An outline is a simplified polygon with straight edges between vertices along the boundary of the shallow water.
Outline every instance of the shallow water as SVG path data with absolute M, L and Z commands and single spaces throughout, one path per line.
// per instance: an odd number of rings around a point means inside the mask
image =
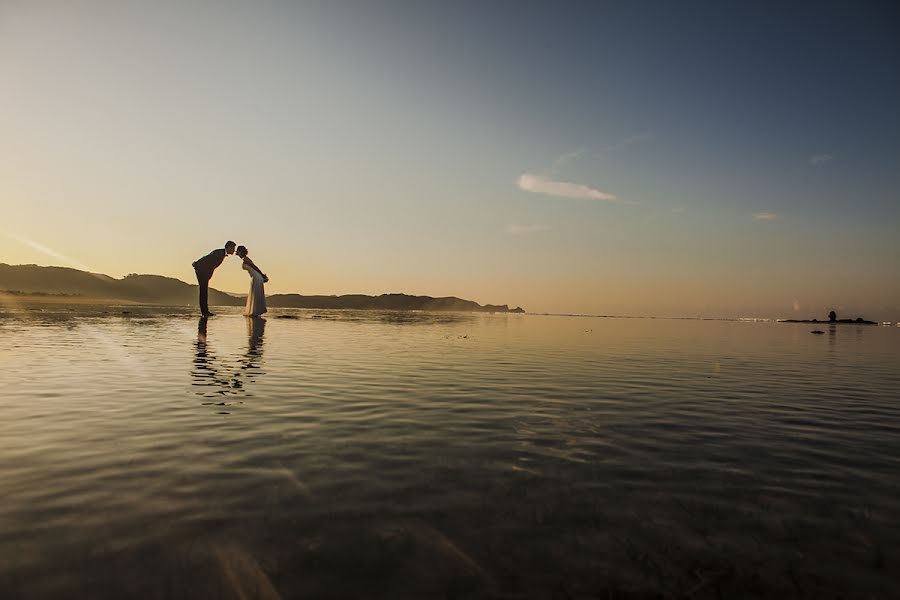
M 283 310 L 255 322 L 228 310 L 204 324 L 184 310 L 85 306 L 0 309 L 0 596 L 7 598 L 331 598 L 683 596 L 900 596 L 900 393 L 900 329 L 842 325 L 811 336 L 811 325 L 684 320 Z

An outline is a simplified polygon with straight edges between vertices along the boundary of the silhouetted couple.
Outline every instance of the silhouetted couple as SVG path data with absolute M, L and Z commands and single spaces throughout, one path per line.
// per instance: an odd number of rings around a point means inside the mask
M 216 268 L 221 265 L 227 255 L 236 254 L 242 259 L 242 267 L 251 276 L 251 285 L 244 314 L 248 316 L 258 317 L 267 311 L 265 298 L 264 283 L 268 282 L 268 278 L 253 262 L 249 257 L 247 248 L 243 246 L 238 246 L 232 241 L 228 241 L 223 248 L 214 250 L 193 263 L 199 287 L 199 299 L 201 314 L 205 317 L 211 316 L 215 313 L 210 312 L 208 306 L 208 294 L 209 282 Z

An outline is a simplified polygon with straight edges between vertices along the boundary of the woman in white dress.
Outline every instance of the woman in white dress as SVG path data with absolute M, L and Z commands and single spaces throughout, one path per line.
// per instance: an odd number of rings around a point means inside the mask
M 239 246 L 235 252 L 243 261 L 242 268 L 247 271 L 251 278 L 251 285 L 247 300 L 246 308 L 244 312 L 245 316 L 258 317 L 267 311 L 264 287 L 264 283 L 268 282 L 268 278 L 253 262 L 249 257 L 247 248 L 244 246 Z

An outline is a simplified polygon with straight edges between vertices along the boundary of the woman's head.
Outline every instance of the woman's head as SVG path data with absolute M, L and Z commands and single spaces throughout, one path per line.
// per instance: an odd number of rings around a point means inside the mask
M 242 245 L 241 245 L 237 247 L 236 252 L 237 255 L 242 258 L 246 257 L 248 253 L 248 251 L 246 247 Z

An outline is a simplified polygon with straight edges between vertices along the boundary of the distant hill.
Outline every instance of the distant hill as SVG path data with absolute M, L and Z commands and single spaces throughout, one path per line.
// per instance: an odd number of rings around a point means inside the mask
M 170 305 L 196 304 L 198 296 L 197 286 L 188 284 L 177 279 L 154 275 L 129 275 L 121 279 L 64 267 L 43 267 L 35 265 L 9 265 L 0 263 L 0 290 L 28 293 L 75 295 L 105 301 L 120 301 Z M 243 300 L 217 290 L 209 289 L 209 304 L 234 306 L 242 304 Z
M 415 296 L 404 294 L 385 294 L 378 296 L 361 295 L 357 294 L 337 296 L 304 296 L 296 294 L 276 294 L 267 297 L 267 305 L 274 307 L 353 309 L 449 311 L 498 312 L 525 312 L 522 308 L 511 309 L 506 305 L 480 305 L 476 302 L 455 297 L 445 297 L 435 298 L 428 296 Z
M 79 296 L 100 301 L 117 301 L 167 305 L 197 305 L 197 286 L 164 276 L 131 274 L 121 279 L 64 267 L 45 267 L 34 265 L 11 265 L 0 263 L 0 291 L 45 296 Z M 266 297 L 269 307 L 298 308 L 400 310 L 499 312 L 526 312 L 520 308 L 511 309 L 506 305 L 480 305 L 475 302 L 454 297 L 435 298 L 402 294 L 388 294 L 373 296 L 355 294 L 339 296 L 305 296 L 297 294 L 275 294 Z M 209 303 L 216 306 L 241 306 L 246 299 L 210 288 Z

